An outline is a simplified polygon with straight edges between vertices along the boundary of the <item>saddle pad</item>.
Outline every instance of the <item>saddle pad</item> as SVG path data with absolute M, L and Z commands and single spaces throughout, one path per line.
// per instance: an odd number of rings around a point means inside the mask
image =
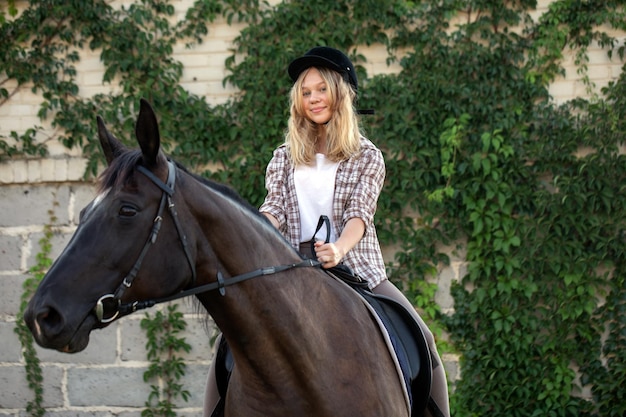
M 378 324 L 382 333 L 385 337 L 389 351 L 395 363 L 404 388 L 408 406 L 412 417 L 422 417 L 430 398 L 432 370 L 431 356 L 425 338 L 421 329 L 410 313 L 400 304 L 391 298 L 373 293 L 361 286 L 354 286 L 342 279 L 335 277 L 338 281 L 343 283 L 354 290 L 363 301 Z

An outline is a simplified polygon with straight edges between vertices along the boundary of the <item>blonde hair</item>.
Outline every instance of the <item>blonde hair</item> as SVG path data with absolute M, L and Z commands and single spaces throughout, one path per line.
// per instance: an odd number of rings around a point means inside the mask
M 337 162 L 348 159 L 359 152 L 361 134 L 357 114 L 354 108 L 353 104 L 356 93 L 350 84 L 343 79 L 342 75 L 335 71 L 325 68 L 317 68 L 327 87 L 329 104 L 332 110 L 332 116 L 325 126 L 326 130 L 326 157 L 332 161 Z M 317 131 L 319 126 L 307 118 L 303 101 L 302 83 L 309 69 L 301 73 L 291 89 L 290 96 L 290 115 L 285 140 L 292 163 L 297 166 L 302 164 L 306 165 L 315 160 Z

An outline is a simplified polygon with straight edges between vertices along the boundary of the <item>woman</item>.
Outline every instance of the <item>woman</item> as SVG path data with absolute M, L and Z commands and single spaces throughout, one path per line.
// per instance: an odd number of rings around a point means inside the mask
M 288 72 L 294 82 L 290 96 L 290 115 L 285 143 L 277 148 L 267 168 L 266 177 L 267 196 L 260 210 L 281 233 L 305 255 L 311 254 L 301 242 L 307 242 L 315 233 L 318 220 L 322 214 L 329 218 L 331 225 L 327 244 L 320 240 L 314 243 L 315 255 L 324 268 L 330 268 L 342 263 L 366 280 L 373 292 L 391 297 L 402 304 L 414 315 L 427 339 L 433 361 L 433 381 L 431 396 L 444 416 L 449 416 L 448 390 L 445 373 L 435 346 L 434 337 L 406 297 L 388 280 L 374 224 L 374 216 L 378 198 L 384 182 L 385 168 L 382 153 L 373 143 L 361 135 L 357 114 L 353 107 L 358 87 L 356 72 L 349 58 L 340 51 L 327 47 L 315 47 L 289 65 Z
M 267 196 L 259 210 L 304 256 L 311 256 L 311 248 L 304 245 L 315 233 L 318 219 L 325 214 L 331 222 L 330 236 L 319 236 L 330 243 L 325 243 L 321 240 L 314 243 L 314 254 L 326 269 L 343 263 L 367 281 L 372 291 L 392 298 L 404 305 L 412 313 L 426 337 L 433 363 L 433 377 L 431 395 L 443 415 L 449 417 L 448 389 L 445 373 L 435 346 L 434 337 L 409 301 L 387 278 L 383 259 L 373 221 L 378 198 L 384 182 L 385 172 L 384 160 L 380 151 L 373 143 L 361 135 L 358 118 L 353 106 L 358 86 L 356 73 L 350 59 L 340 51 L 327 47 L 315 47 L 289 65 L 288 72 L 294 82 L 290 97 L 290 115 L 285 143 L 277 148 L 267 168 L 266 177 Z M 215 382 L 214 362 L 209 372 L 205 402 L 205 413 L 214 408 L 219 398 Z

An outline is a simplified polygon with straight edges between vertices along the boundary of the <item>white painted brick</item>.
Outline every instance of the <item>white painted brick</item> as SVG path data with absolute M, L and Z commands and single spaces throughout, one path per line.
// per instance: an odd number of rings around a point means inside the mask
M 206 84 L 207 83 L 201 82 L 188 81 L 190 82 L 181 82 L 181 87 L 190 93 L 198 96 L 208 98 L 207 96 L 208 92 Z
M 79 148 L 76 147 L 68 151 L 66 147 L 66 155 L 70 157 L 78 158 L 82 158 L 83 157 L 82 150 Z M 97 134 L 94 129 L 94 138 L 96 134 L 97 136 Z M 95 130 L 95 125 L 94 128 Z
M 2 285 L 2 301 L 0 304 L 0 315 L 9 315 L 13 316 L 17 315 L 20 310 L 20 298 L 23 292 L 23 284 L 25 280 L 25 276 L 18 272 L 11 272 L 11 269 L 19 269 L 20 259 L 19 251 L 21 251 L 21 247 L 17 248 L 9 246 L 15 243 L 20 244 L 21 236 L 3 236 L 0 232 L 0 245 L 3 249 L 0 253 L 0 259 L 3 259 L 0 263 L 0 268 L 4 272 L 0 279 L 0 285 Z M 9 259 L 5 259 L 8 254 L 15 255 L 15 258 Z M 6 352 L 1 352 L 0 356 L 6 355 Z M 0 322 L 0 327 L 2 326 L 2 322 Z
M 219 82 L 211 82 L 207 83 L 208 95 L 215 97 L 232 96 L 236 92 L 235 88 L 227 84 L 225 87 L 220 80 Z
M 120 366 L 119 367 L 95 368 L 96 367 L 86 368 L 71 367 L 68 371 L 68 398 L 72 407 L 81 406 L 100 406 L 111 405 L 115 407 L 141 407 L 149 393 L 150 387 L 142 381 L 142 376 L 146 369 L 142 368 L 138 369 Z M 107 396 L 102 395 L 102 386 L 107 387 Z M 130 391 L 128 385 L 136 387 Z M 111 398 L 107 399 L 110 394 Z
M 386 60 L 388 56 L 387 48 L 383 45 L 376 44 L 374 45 L 363 47 L 360 46 L 356 51 L 358 54 L 362 54 L 366 56 L 368 62 L 381 64 L 385 65 Z
M 41 160 L 40 171 L 41 181 L 46 182 L 54 182 L 58 180 L 55 177 L 55 160 L 47 158 Z
M 79 92 L 80 96 L 88 98 L 88 97 L 92 97 L 98 94 L 106 94 L 104 95 L 113 94 L 119 94 L 122 90 L 117 86 L 113 86 L 110 84 L 103 84 L 101 83 L 97 85 L 96 84 L 92 85 L 81 86 Z
M 93 86 L 103 86 L 103 79 L 104 71 L 90 71 L 88 72 L 84 72 L 80 73 L 80 77 L 81 81 L 80 86 L 80 90 L 83 90 L 83 88 Z
M 605 78 L 606 79 L 592 80 L 593 84 L 590 88 L 581 82 L 575 83 L 574 86 L 574 91 L 573 96 L 580 97 L 589 96 L 593 94 L 601 94 L 601 89 L 607 85 L 609 80 Z
M 19 128 L 15 130 L 22 135 L 26 130 L 34 127 L 35 126 L 39 126 L 50 129 L 50 123 L 46 121 L 42 121 L 40 118 L 34 115 L 27 116 L 18 118 L 19 124 Z M 43 132 L 38 132 L 38 135 L 41 136 Z
M 611 63 L 611 59 L 610 59 L 606 50 L 599 49 L 595 48 L 591 48 L 587 51 L 588 59 L 589 57 L 589 62 L 598 65 L 603 64 L 607 65 Z
M 0 120 L 2 120 L 4 118 L 8 118 L 10 114 L 10 105 L 4 104 L 6 105 L 0 106 Z
M 41 182 L 42 180 L 40 165 L 40 160 L 27 160 L 27 170 L 28 182 L 31 183 Z
M 611 69 L 609 65 L 598 65 L 594 64 L 588 66 L 588 74 L 589 78 L 593 80 L 595 79 L 600 80 L 609 78 L 611 74 Z
M 14 179 L 12 161 L 3 161 L 5 162 L 0 162 L 0 184 L 10 184 L 15 182 Z
M 3 85 L 3 88 L 7 88 L 5 89 L 10 90 L 17 88 L 18 87 L 18 83 L 17 80 L 13 79 L 9 79 L 11 80 L 6 80 Z
M 212 82 L 217 82 L 221 84 L 223 79 L 226 74 L 226 70 L 222 67 L 206 67 L 206 71 L 205 69 L 206 74 L 203 79 L 214 81 Z
M 68 164 L 66 159 L 54 159 L 54 178 L 58 181 L 63 182 L 61 181 L 66 181 L 68 178 Z
M 572 98 L 575 88 L 575 83 L 571 81 L 560 80 L 562 81 L 557 81 L 550 85 L 549 91 L 551 95 L 558 99 L 567 98 Z
M 77 72 L 104 72 L 104 66 L 100 59 L 99 54 L 95 55 L 91 53 L 87 50 L 80 52 L 81 59 L 75 65 Z
M 225 24 L 215 24 L 210 26 L 208 35 L 206 39 L 203 43 L 211 44 L 217 40 L 226 40 L 231 47 L 232 45 L 232 40 L 240 35 L 242 29 L 244 29 L 247 25 L 240 23 L 233 23 L 232 27 L 224 23 Z
M 31 116 L 38 113 L 39 106 L 26 104 L 16 103 L 12 102 L 9 108 L 9 115 L 14 117 L 18 117 Z
M 15 99 L 21 103 L 35 105 L 39 107 L 43 101 L 41 95 L 33 93 L 31 88 L 21 87 L 18 92 L 11 100 Z
M 112 0 L 109 4 L 112 8 L 116 10 L 120 10 L 124 5 L 128 5 L 128 2 L 124 0 Z
M 215 32 L 213 38 L 210 31 L 208 40 L 202 44 L 202 51 L 209 53 L 220 55 L 228 56 L 232 53 L 230 51 L 233 47 L 232 38 L 228 37 L 217 36 L 219 34 Z
M 18 118 L 0 115 L 0 135 L 5 136 L 9 135 L 11 131 L 17 131 L 21 130 L 21 120 Z
M 28 172 L 27 161 L 23 160 L 14 160 L 12 165 L 13 171 L 14 182 L 19 184 L 20 183 L 25 183 L 28 179 Z
M 547 10 L 549 6 L 554 0 L 538 0 L 536 8 L 539 10 L 541 9 L 542 10 L 547 11 Z
M 182 81 L 189 83 L 189 82 L 208 81 L 221 81 L 223 77 L 223 69 L 221 69 L 221 73 L 219 69 L 212 70 L 205 66 L 204 67 L 194 68 L 186 68 L 183 74 Z M 214 76 L 219 73 L 222 74 L 221 78 L 216 77 Z
M 67 179 L 70 181 L 78 181 L 82 180 L 86 169 L 87 163 L 87 159 L 83 158 L 69 158 L 68 161 L 68 169 L 67 173 L 68 173 Z
M 180 54 L 176 55 L 177 60 L 184 66 L 184 72 L 191 68 L 204 67 L 210 64 L 210 60 L 209 55 L 205 53 L 190 53 L 187 49 L 185 52 Z
M 55 158 L 62 157 L 64 157 L 71 151 L 68 149 L 58 141 L 56 140 L 52 140 L 47 143 L 48 151 L 49 156 Z

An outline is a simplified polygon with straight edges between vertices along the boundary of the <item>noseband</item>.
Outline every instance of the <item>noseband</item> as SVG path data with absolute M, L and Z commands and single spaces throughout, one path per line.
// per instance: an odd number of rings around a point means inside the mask
M 143 174 L 163 191 L 158 211 L 153 223 L 152 229 L 146 242 L 138 258 L 128 274 L 114 293 L 105 295 L 99 298 L 93 310 L 99 322 L 105 324 L 114 321 L 120 314 L 124 315 L 162 303 L 217 289 L 221 295 L 225 295 L 225 287 L 256 277 L 273 274 L 295 268 L 304 267 L 321 267 L 320 263 L 310 259 L 297 263 L 257 269 L 251 272 L 225 279 L 221 273 L 217 272 L 217 281 L 177 293 L 171 296 L 150 300 L 138 301 L 122 304 L 121 299 L 125 291 L 132 286 L 134 280 L 149 249 L 156 241 L 163 219 L 163 214 L 166 204 L 173 220 L 192 274 L 192 284 L 196 283 L 196 276 L 195 263 L 191 256 L 186 236 L 182 230 L 175 206 L 172 200 L 176 177 L 176 167 L 174 163 L 168 160 L 168 176 L 166 184 L 143 166 L 137 166 L 137 170 Z

